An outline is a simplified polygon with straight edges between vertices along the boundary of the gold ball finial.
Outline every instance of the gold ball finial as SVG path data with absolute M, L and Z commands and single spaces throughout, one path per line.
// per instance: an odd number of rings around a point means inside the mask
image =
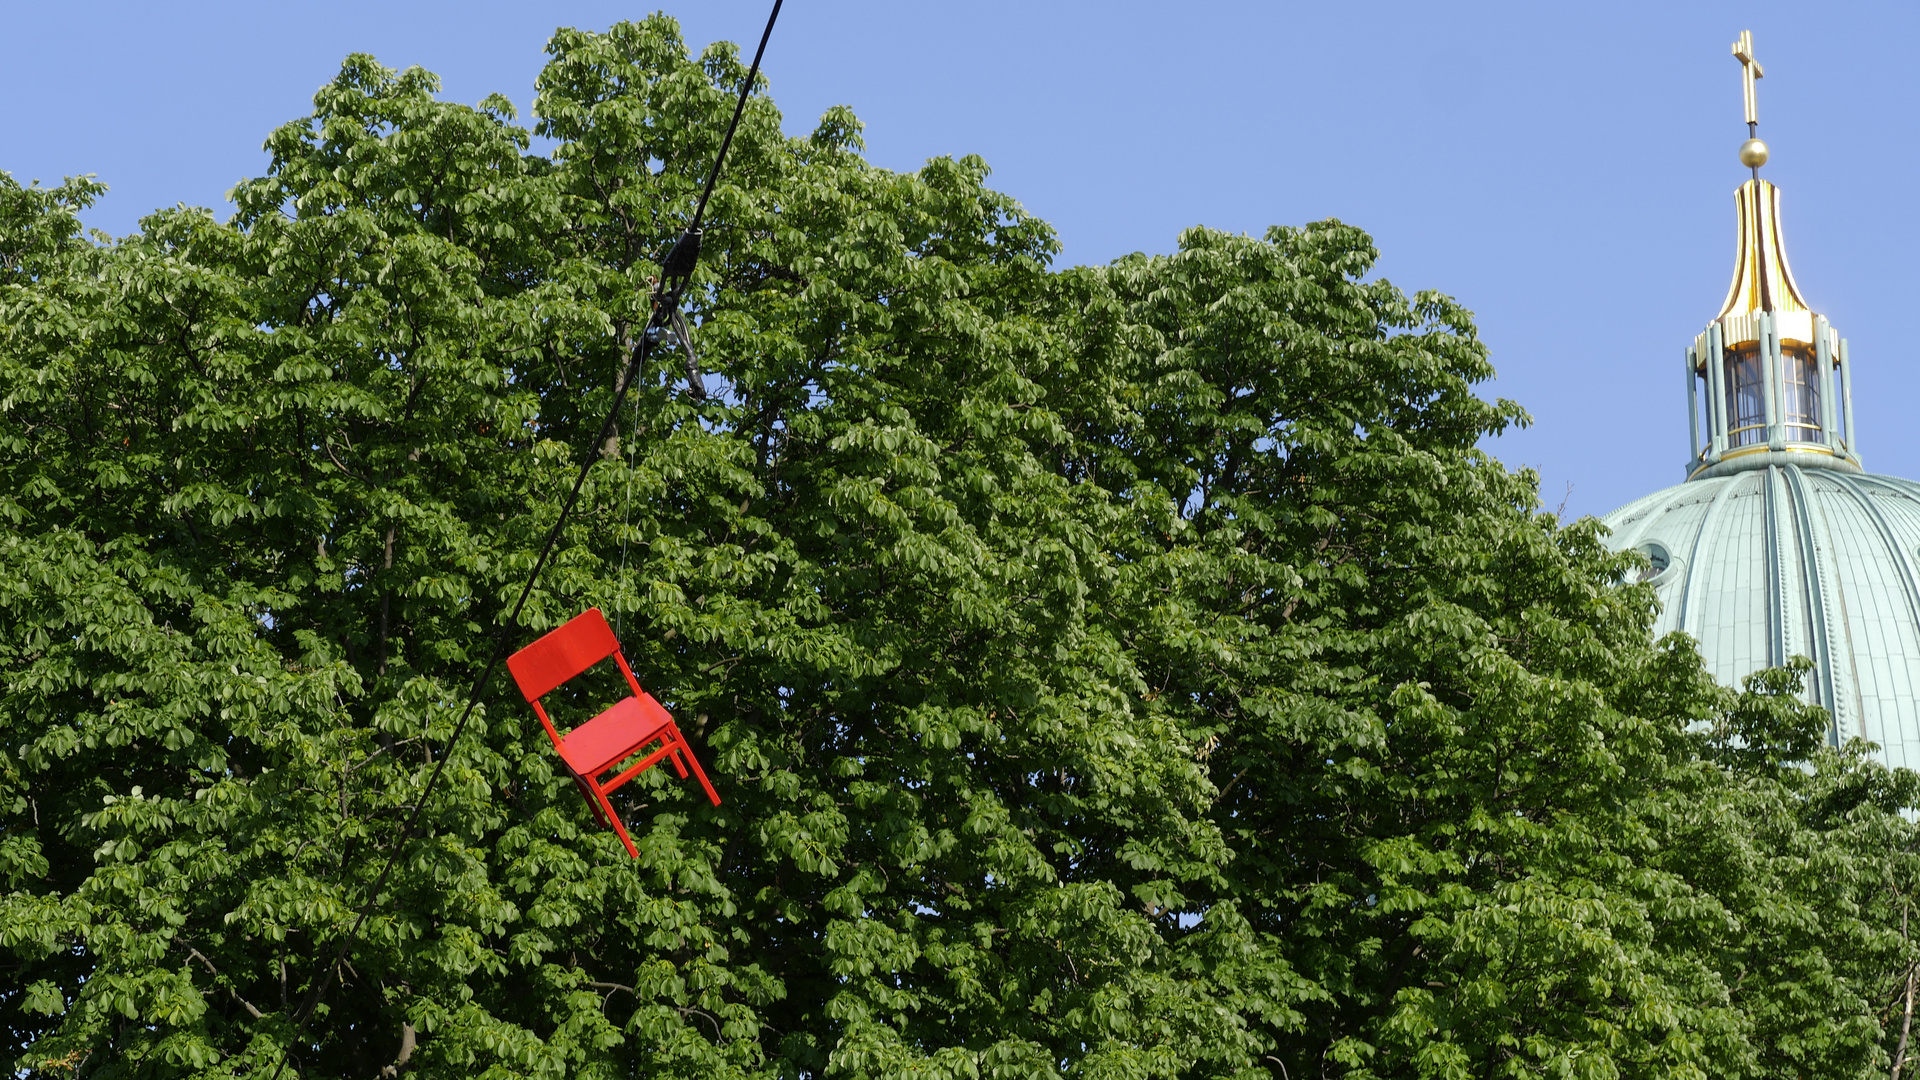
M 1768 146 L 1759 138 L 1751 138 L 1742 144 L 1739 155 L 1742 164 L 1750 168 L 1757 168 L 1767 163 L 1769 156 Z

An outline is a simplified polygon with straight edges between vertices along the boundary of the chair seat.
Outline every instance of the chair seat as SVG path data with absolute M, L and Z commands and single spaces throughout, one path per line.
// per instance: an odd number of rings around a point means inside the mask
M 631 755 L 636 749 L 659 738 L 672 721 L 666 710 L 647 693 L 637 697 L 628 697 L 570 732 L 561 742 L 561 753 L 568 766 L 577 774 L 590 778 Z

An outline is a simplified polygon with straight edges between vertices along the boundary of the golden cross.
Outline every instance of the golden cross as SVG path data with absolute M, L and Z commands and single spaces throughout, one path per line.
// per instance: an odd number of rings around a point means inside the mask
M 1743 30 L 1738 41 L 1732 44 L 1732 54 L 1742 63 L 1745 112 L 1745 122 L 1751 127 L 1757 123 L 1755 81 L 1764 76 L 1764 70 L 1754 57 L 1751 31 Z

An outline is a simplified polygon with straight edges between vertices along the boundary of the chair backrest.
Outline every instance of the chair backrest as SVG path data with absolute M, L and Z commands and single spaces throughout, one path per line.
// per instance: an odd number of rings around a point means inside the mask
M 591 608 L 511 655 L 506 663 L 527 701 L 531 703 L 556 687 L 618 651 L 619 643 L 598 607 Z

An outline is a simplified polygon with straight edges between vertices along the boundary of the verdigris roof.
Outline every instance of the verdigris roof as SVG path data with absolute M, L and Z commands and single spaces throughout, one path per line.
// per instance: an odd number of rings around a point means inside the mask
M 1788 463 L 1759 466 L 1721 476 L 1702 476 L 1644 497 L 1606 516 L 1613 549 L 1639 548 L 1655 562 L 1652 580 L 1664 605 L 1657 631 L 1683 630 L 1698 640 L 1708 670 L 1726 685 L 1799 654 L 1816 662 L 1810 694 L 1834 713 L 1836 737 L 1859 736 L 1878 744 L 1888 765 L 1920 768 L 1920 517 L 1920 484 L 1899 478 Z

